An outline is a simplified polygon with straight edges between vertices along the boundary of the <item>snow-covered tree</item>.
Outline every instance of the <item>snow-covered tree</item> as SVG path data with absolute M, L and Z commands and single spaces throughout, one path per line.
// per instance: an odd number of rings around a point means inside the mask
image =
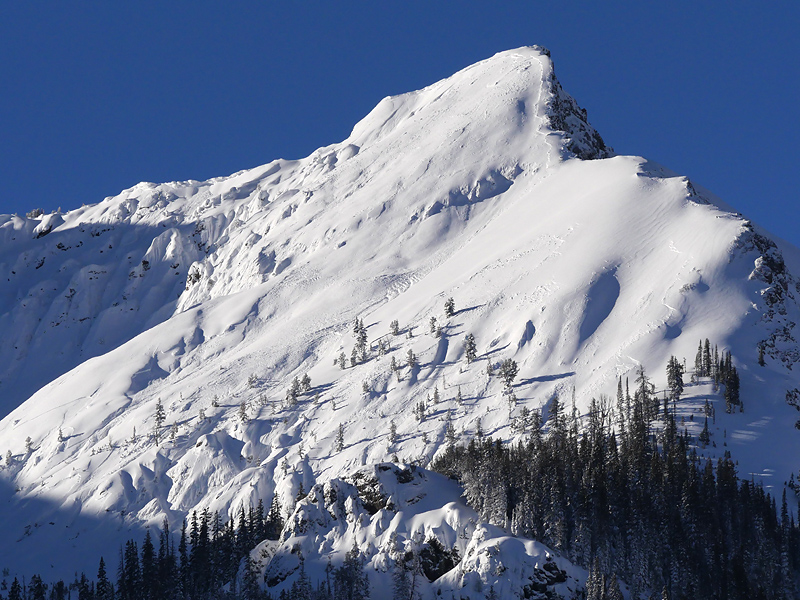
M 457 436 L 455 428 L 452 422 L 451 413 L 448 409 L 446 420 L 445 434 L 445 438 L 447 445 L 451 447 L 454 446 L 457 440 Z
M 475 360 L 477 356 L 477 352 L 475 339 L 473 333 L 468 333 L 465 338 L 464 343 L 465 356 L 468 364 L 469 364 Z
M 414 412 L 416 419 L 421 422 L 425 420 L 427 408 L 425 402 L 421 400 L 415 405 Z
M 512 359 L 506 359 L 500 364 L 499 374 L 503 382 L 505 387 L 510 388 L 518 373 L 518 364 Z
M 156 446 L 160 444 L 161 437 L 160 435 L 162 426 L 166 418 L 166 414 L 162 403 L 161 398 L 158 398 L 154 416 L 154 430 L 153 435 Z
M 455 312 L 455 303 L 453 298 L 449 297 L 446 301 L 444 305 L 444 312 L 446 317 L 450 317 L 454 316 Z
M 344 448 L 344 426 L 340 423 L 337 430 L 334 447 L 337 452 L 341 452 Z

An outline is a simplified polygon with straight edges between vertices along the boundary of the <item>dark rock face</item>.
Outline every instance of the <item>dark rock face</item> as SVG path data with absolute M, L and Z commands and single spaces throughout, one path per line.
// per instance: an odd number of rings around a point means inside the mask
M 607 146 L 598 132 L 589 124 L 586 110 L 580 107 L 574 99 L 565 92 L 553 73 L 550 80 L 552 99 L 548 106 L 548 111 L 551 128 L 564 132 L 565 136 L 565 148 L 579 158 L 585 160 L 601 159 L 613 156 L 613 149 Z
M 788 270 L 780 250 L 772 240 L 756 232 L 750 222 L 745 222 L 743 232 L 737 241 L 736 249 L 744 253 L 755 253 L 754 267 L 749 276 L 749 280 L 763 283 L 765 287 L 759 291 L 763 302 L 761 321 L 769 326 L 769 335 L 759 343 L 765 354 L 782 363 L 786 368 L 791 369 L 800 361 L 800 352 L 794 333 L 798 311 L 798 305 L 796 293 L 800 293 L 800 283 Z

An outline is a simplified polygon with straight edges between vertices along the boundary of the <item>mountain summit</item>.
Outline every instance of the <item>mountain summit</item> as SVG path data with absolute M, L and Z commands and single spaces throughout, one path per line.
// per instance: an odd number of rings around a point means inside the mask
M 740 405 L 728 414 L 720 388 L 699 373 L 681 400 L 682 428 L 697 439 L 706 400 L 717 408 L 707 458 L 729 451 L 747 473 L 775 492 L 797 467 L 800 437 L 794 428 L 796 379 L 799 251 L 759 229 L 701 187 L 641 157 L 615 156 L 575 101 L 560 88 L 547 50 L 535 47 L 506 51 L 417 92 L 386 98 L 340 143 L 319 149 L 303 160 L 282 160 L 206 182 L 141 183 L 105 201 L 62 214 L 0 217 L 0 332 L 0 391 L 3 513 L 0 528 L 10 542 L 0 548 L 0 565 L 22 574 L 38 569 L 59 576 L 96 568 L 97 555 L 114 556 L 121 540 L 167 521 L 175 532 L 194 510 L 235 516 L 240 507 L 278 499 L 301 536 L 297 518 L 321 509 L 296 500 L 299 492 L 361 494 L 346 479 L 368 471 L 389 497 L 388 469 L 403 483 L 398 467 L 372 467 L 388 460 L 426 465 L 446 447 L 482 432 L 502 440 L 524 439 L 523 417 L 539 409 L 546 421 L 554 397 L 573 399 L 578 416 L 587 416 L 592 398 L 617 394 L 618 382 L 644 369 L 661 393 L 666 387 L 665 366 L 673 355 L 693 369 L 698 341 L 707 339 L 730 356 L 741 378 Z M 415 474 L 452 502 L 459 496 L 432 476 Z M 513 361 L 519 372 L 505 381 L 486 372 Z M 538 545 L 526 555 L 554 564 Z M 563 563 L 542 576 L 554 586 Z M 336 537 L 335 548 L 369 539 Z M 475 340 L 474 356 L 464 346 L 468 334 Z M 325 538 L 327 523 L 314 524 Z M 458 589 L 451 573 L 446 589 Z

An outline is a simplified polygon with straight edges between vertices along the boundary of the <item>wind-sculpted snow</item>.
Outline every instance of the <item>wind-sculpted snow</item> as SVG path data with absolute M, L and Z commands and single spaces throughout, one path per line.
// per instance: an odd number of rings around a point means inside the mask
M 581 343 L 589 339 L 597 330 L 603 322 L 611 313 L 620 294 L 620 287 L 613 269 L 602 274 L 590 286 L 586 297 L 587 301 L 579 331 L 579 339 Z
M 57 573 L 92 572 L 109 539 L 135 535 L 167 518 L 174 532 L 193 509 L 233 514 L 241 506 L 277 496 L 288 512 L 298 494 L 394 456 L 400 461 L 427 464 L 452 436 L 465 443 L 478 430 L 508 441 L 523 435 L 514 425 L 522 410 L 546 407 L 556 393 L 575 397 L 577 410 L 584 415 L 593 396 L 615 393 L 617 380 L 642 364 L 663 389 L 663 370 L 671 354 L 692 362 L 699 339 L 709 338 L 730 351 L 741 374 L 745 415 L 725 415 L 721 431 L 742 432 L 730 440 L 743 473 L 756 473 L 770 489 L 796 470 L 800 445 L 786 391 L 800 387 L 797 378 L 797 251 L 762 234 L 709 193 L 643 158 L 612 155 L 583 112 L 556 82 L 549 56 L 537 47 L 501 53 L 420 91 L 384 99 L 344 140 L 295 161 L 282 160 L 206 182 L 141 183 L 110 199 L 60 215 L 0 218 L 0 306 L 1 480 L 10 491 L 0 530 L 16 542 L 0 547 L 0 566 L 23 575 L 41 568 L 29 562 L 35 553 Z M 512 406 L 499 378 L 486 375 L 507 358 L 519 364 Z M 540 563 L 540 550 L 493 532 L 501 555 L 521 553 Z M 495 550 L 476 542 L 470 572 L 493 569 Z M 39 513 L 75 532 L 68 542 L 43 533 Z M 473 333 L 478 357 L 468 365 L 462 340 Z M 360 351 L 352 330 L 355 319 L 363 321 L 367 339 Z M 166 414 L 155 441 L 156 407 L 160 401 Z M 304 504 L 328 527 L 333 517 Z M 766 366 L 757 366 L 759 343 L 766 349 Z M 443 303 L 452 296 L 455 313 L 446 317 Z M 349 536 L 385 535 L 354 528 Z M 345 536 L 336 548 L 346 552 L 353 540 Z M 696 437 L 701 425 L 689 420 L 685 426 Z M 456 541 L 463 562 L 470 544 Z

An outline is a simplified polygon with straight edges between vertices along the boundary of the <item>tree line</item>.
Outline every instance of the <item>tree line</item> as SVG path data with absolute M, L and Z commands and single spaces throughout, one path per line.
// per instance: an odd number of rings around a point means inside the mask
M 513 534 L 540 540 L 591 573 L 586 589 L 589 600 L 620 598 L 618 580 L 627 581 L 634 596 L 651 594 L 672 599 L 786 599 L 798 597 L 800 574 L 800 530 L 788 510 L 784 491 L 779 512 L 775 498 L 752 480 L 740 480 L 729 452 L 715 463 L 700 459 L 686 429 L 680 432 L 675 401 L 683 388 L 681 364 L 673 357 L 667 370 L 671 393 L 661 402 L 643 368 L 638 370 L 633 396 L 619 380 L 616 410 L 610 398 L 593 399 L 584 421 L 578 418 L 574 403 L 570 412 L 556 395 L 550 400 L 548 421 L 544 425 L 538 410 L 531 413 L 528 439 L 512 445 L 478 435 L 465 446 L 449 445 L 431 467 L 462 482 L 468 503 L 487 521 L 510 530 Z M 730 383 L 735 375 L 728 354 L 717 361 L 709 359 L 709 375 Z

